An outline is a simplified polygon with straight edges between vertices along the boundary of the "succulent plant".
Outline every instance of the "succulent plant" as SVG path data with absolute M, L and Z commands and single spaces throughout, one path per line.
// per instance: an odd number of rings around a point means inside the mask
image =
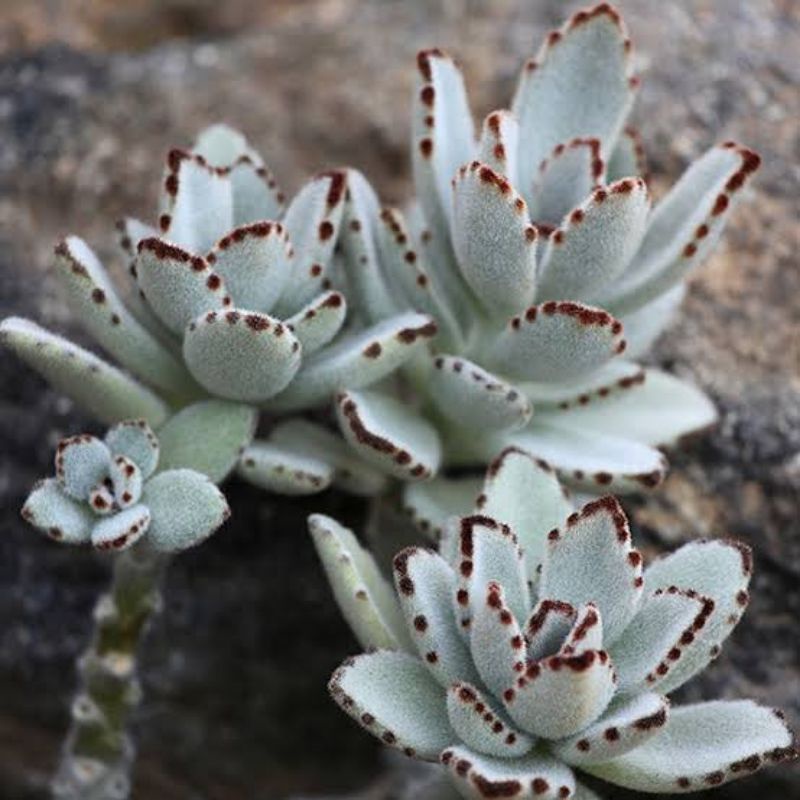
M 163 182 L 157 228 L 130 218 L 119 224 L 120 243 L 134 282 L 124 301 L 98 257 L 83 240 L 70 235 L 56 247 L 56 269 L 80 323 L 128 373 L 28 320 L 10 317 L 0 325 L 0 338 L 55 386 L 107 424 L 129 417 L 143 417 L 157 430 L 182 409 L 181 435 L 169 437 L 182 446 L 182 456 L 201 455 L 201 460 L 181 464 L 206 471 L 217 482 L 226 475 L 247 445 L 240 463 L 242 476 L 266 488 L 293 493 L 317 491 L 337 479 L 355 491 L 372 492 L 383 485 L 332 433 L 304 425 L 298 444 L 294 425 L 280 425 L 273 440 L 251 443 L 258 409 L 267 408 L 283 415 L 325 404 L 340 388 L 362 388 L 386 376 L 423 346 L 436 327 L 427 316 L 408 310 L 351 335 L 340 335 L 347 311 L 343 294 L 331 289 L 332 259 L 347 193 L 344 171 L 322 173 L 305 185 L 284 211 L 283 197 L 266 167 L 241 134 L 221 124 L 203 131 L 191 151 L 171 150 Z
M 159 445 L 156 436 L 144 420 L 126 420 L 109 429 L 104 440 L 85 434 L 62 439 L 57 448 L 55 462 L 55 477 L 40 481 L 28 497 L 21 512 L 24 519 L 53 539 L 69 544 L 90 543 L 98 550 L 125 550 L 145 537 L 148 548 L 164 553 L 171 553 L 196 545 L 216 530 L 230 513 L 222 493 L 206 475 L 190 469 L 172 469 L 156 472 L 159 458 Z
M 354 429 L 348 436 L 364 456 L 404 479 L 434 475 L 441 465 L 485 465 L 503 446 L 518 445 L 552 464 L 564 481 L 588 491 L 628 492 L 660 483 L 667 463 L 659 449 L 712 424 L 717 417 L 712 403 L 698 389 L 666 373 L 636 363 L 669 322 L 685 292 L 684 277 L 710 254 L 737 199 L 761 161 L 755 153 L 732 142 L 713 148 L 691 165 L 671 191 L 652 209 L 639 138 L 625 123 L 640 84 L 633 72 L 630 40 L 618 13 L 605 3 L 576 13 L 561 29 L 550 34 L 537 57 L 524 66 L 511 107 L 488 114 L 477 141 L 462 76 L 454 61 L 437 48 L 419 53 L 413 112 L 412 153 L 417 202 L 407 223 L 398 209 L 383 208 L 362 175 L 349 177 L 352 201 L 341 230 L 350 305 L 371 323 L 411 306 L 436 318 L 440 333 L 430 349 L 403 370 L 416 398 L 408 404 L 378 392 L 344 391 L 338 396 L 339 414 Z
M 224 496 L 207 475 L 190 469 L 159 469 L 159 441 L 145 420 L 125 420 L 109 428 L 103 440 L 88 434 L 67 437 L 56 446 L 55 477 L 39 481 L 25 501 L 21 513 L 24 519 L 57 541 L 73 545 L 88 543 L 113 555 L 113 577 L 110 590 L 101 596 L 95 606 L 93 639 L 77 663 L 82 682 L 71 708 L 71 726 L 52 787 L 54 797 L 64 800 L 124 800 L 131 792 L 130 774 L 135 758 L 135 746 L 125 727 L 131 711 L 140 703 L 142 693 L 136 675 L 136 651 L 151 615 L 161 607 L 160 579 L 171 556 L 206 539 L 230 516 Z
M 751 549 L 733 540 L 695 541 L 643 569 L 642 556 L 633 546 L 628 522 L 616 498 L 604 496 L 573 512 L 552 472 L 523 451 L 507 450 L 492 464 L 471 515 L 451 518 L 445 526 L 438 552 L 420 547 L 406 548 L 394 558 L 395 592 L 353 534 L 328 517 L 310 517 L 312 535 L 344 615 L 368 653 L 349 659 L 334 673 L 329 688 L 338 706 L 384 743 L 417 758 L 441 762 L 464 798 L 593 798 L 575 779 L 575 769 L 634 790 L 657 793 L 698 791 L 719 785 L 797 755 L 782 714 L 749 701 L 716 701 L 671 707 L 667 697 L 712 662 L 746 607 L 752 567 Z

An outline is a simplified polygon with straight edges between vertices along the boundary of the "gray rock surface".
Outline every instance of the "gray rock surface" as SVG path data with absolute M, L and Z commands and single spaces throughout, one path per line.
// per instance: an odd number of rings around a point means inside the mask
M 456 53 L 464 65 L 477 114 L 507 103 L 519 64 L 574 5 L 551 0 L 372 2 L 316 0 L 253 12 L 234 23 L 194 20 L 184 40 L 171 39 L 133 54 L 118 50 L 126 37 L 114 37 L 106 53 L 50 42 L 71 27 L 42 32 L 36 49 L 0 55 L 0 314 L 23 313 L 81 338 L 49 273 L 52 245 L 65 232 L 78 232 L 108 257 L 113 253 L 113 221 L 125 212 L 152 217 L 163 155 L 170 146 L 186 144 L 201 125 L 223 118 L 247 131 L 287 189 L 295 189 L 306 174 L 337 163 L 351 163 L 370 175 L 387 201 L 402 201 L 408 194 L 408 98 L 415 50 L 436 42 Z M 699 535 L 741 537 L 756 549 L 756 573 L 750 610 L 714 666 L 686 692 L 690 696 L 750 696 L 786 708 L 795 727 L 800 726 L 800 522 L 800 283 L 797 215 L 800 8 L 789 0 L 734 2 L 633 0 L 621 3 L 640 54 L 644 85 L 635 115 L 645 137 L 656 191 L 663 191 L 690 160 L 715 141 L 737 137 L 761 152 L 766 162 L 749 201 L 736 213 L 722 247 L 696 278 L 680 318 L 658 347 L 653 360 L 695 380 L 716 398 L 724 415 L 719 428 L 673 458 L 673 473 L 661 492 L 631 504 L 647 556 Z M 337 616 L 305 532 L 304 515 L 312 508 L 336 514 L 358 527 L 366 510 L 357 502 L 334 494 L 305 501 L 278 501 L 243 485 L 228 487 L 235 518 L 209 544 L 177 560 L 167 577 L 167 607 L 150 634 L 144 658 L 146 705 L 137 725 L 142 749 L 135 796 L 145 798 L 281 798 L 291 794 L 353 790 L 381 769 L 380 750 L 327 700 L 324 680 L 340 659 L 357 648 Z M 108 573 L 105 560 L 50 545 L 24 526 L 16 513 L 32 480 L 49 471 L 52 448 L 60 435 L 93 427 L 6 353 L 0 353 L 0 501 L 0 795 L 9 798 L 41 798 L 66 720 L 65 708 L 73 683 L 72 659 L 88 636 L 88 612 Z M 718 791 L 716 798 L 793 797 L 800 794 L 800 770 L 786 766 Z M 159 4 L 144 4 L 152 14 L 148 44 L 175 32 L 159 15 Z M 368 796 L 388 800 L 393 791 L 381 783 Z M 99 4 L 113 20 L 115 4 Z

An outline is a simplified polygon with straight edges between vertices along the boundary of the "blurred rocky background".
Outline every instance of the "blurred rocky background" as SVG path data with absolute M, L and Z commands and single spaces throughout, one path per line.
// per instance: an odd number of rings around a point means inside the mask
M 106 257 L 113 258 L 113 221 L 127 212 L 152 220 L 163 156 L 171 145 L 186 145 L 204 124 L 223 119 L 245 131 L 289 191 L 323 167 L 347 162 L 367 172 L 387 201 L 403 201 L 409 190 L 407 150 L 409 92 L 416 49 L 438 43 L 461 58 L 478 115 L 509 102 L 519 64 L 577 4 L 555 0 L 266 0 L 3 0 L 0 4 L 0 314 L 21 313 L 81 338 L 49 273 L 52 247 L 61 234 L 80 233 Z M 657 349 L 653 360 L 696 381 L 715 397 L 723 413 L 720 427 L 676 456 L 665 488 L 643 502 L 630 503 L 647 556 L 697 536 L 736 535 L 754 546 L 757 566 L 751 608 L 716 664 L 687 690 L 687 696 L 750 696 L 786 708 L 796 729 L 800 724 L 800 290 L 798 211 L 800 5 L 795 0 L 622 0 L 621 5 L 637 46 L 644 85 L 635 115 L 647 143 L 655 192 L 661 194 L 689 162 L 714 142 L 736 137 L 762 153 L 765 162 L 754 191 L 734 216 L 722 246 L 695 279 L 681 316 Z M 167 607 L 151 631 L 144 656 L 146 703 L 137 723 L 140 751 L 135 798 L 180 800 L 268 799 L 354 791 L 377 777 L 384 764 L 379 749 L 328 701 L 324 683 L 336 663 L 358 648 L 337 616 L 305 531 L 304 516 L 313 507 L 361 526 L 365 510 L 357 501 L 332 494 L 305 501 L 279 501 L 235 482 L 227 488 L 236 516 L 210 543 L 176 561 L 167 578 Z M 5 352 L 0 357 L 0 798 L 41 799 L 56 757 L 74 679 L 73 658 L 88 637 L 92 601 L 107 579 L 105 559 L 55 546 L 22 525 L 17 511 L 32 481 L 51 470 L 51 451 L 59 436 L 92 426 Z M 800 769 L 783 767 L 713 793 L 718 800 L 800 797 Z M 368 796 L 388 800 L 394 790 L 380 782 Z

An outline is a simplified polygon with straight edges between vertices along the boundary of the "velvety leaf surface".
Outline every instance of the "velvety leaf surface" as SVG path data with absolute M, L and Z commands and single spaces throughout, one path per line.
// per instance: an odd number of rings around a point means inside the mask
M 454 683 L 447 692 L 447 708 L 450 724 L 460 740 L 468 747 L 480 753 L 503 758 L 515 758 L 523 755 L 531 750 L 534 740 L 529 736 L 515 728 L 506 715 L 490 697 L 484 694 L 473 685 L 466 683 Z
M 199 401 L 186 407 L 171 417 L 159 431 L 159 436 L 161 451 L 160 470 L 187 468 L 205 474 L 215 483 L 221 483 L 231 471 L 238 460 L 243 449 L 252 440 L 257 420 L 257 411 L 245 405 L 218 400 Z
M 512 107 L 520 122 L 520 140 L 526 144 L 520 151 L 520 175 L 523 181 L 532 179 L 541 161 L 560 143 L 579 137 L 598 138 L 608 149 L 613 145 L 633 102 L 634 92 L 631 83 L 629 49 L 625 44 L 628 35 L 617 12 L 609 4 L 602 4 L 589 11 L 578 12 L 559 30 L 551 33 L 535 58 L 526 64 L 520 77 Z
M 517 193 L 507 178 L 478 161 L 473 161 L 468 165 L 462 166 L 456 176 L 453 191 L 453 243 L 463 277 L 484 306 L 492 313 L 503 318 L 519 311 L 531 302 L 535 288 L 536 270 L 536 230 L 531 224 L 525 201 Z
M 476 682 L 478 678 L 469 651 L 459 630 L 453 611 L 453 604 L 456 593 L 456 577 L 450 566 L 437 554 L 427 549 L 412 547 L 401 551 L 394 559 L 394 580 L 403 613 L 415 647 L 430 673 L 446 689 L 454 681 Z
M 557 800 L 571 797 L 575 786 L 574 775 L 569 767 L 545 754 L 535 753 L 517 758 L 498 758 L 482 755 L 462 746 L 448 748 L 442 755 L 441 760 L 447 767 L 452 780 L 464 798 L 468 800 L 484 800 L 488 797 L 512 797 L 516 800 Z
M 592 724 L 572 737 L 554 743 L 552 751 L 569 764 L 577 766 L 605 761 L 622 755 L 640 746 L 654 736 L 658 735 L 668 720 L 669 704 L 667 699 L 653 692 L 615 698 L 601 717 Z
M 269 312 L 284 290 L 292 269 L 291 246 L 286 230 L 280 223 L 264 221 L 238 227 L 226 233 L 206 255 L 206 262 L 213 265 L 214 272 L 222 278 L 234 304 L 245 306 L 259 312 Z
M 444 689 L 435 682 L 418 659 L 401 652 L 377 651 L 349 659 L 334 674 L 329 685 L 331 695 L 341 708 L 375 736 L 391 746 L 425 760 L 436 760 L 443 749 L 453 742 L 454 737 L 447 718 Z
M 541 562 L 547 535 L 552 529 L 562 525 L 573 509 L 555 475 L 545 462 L 538 462 L 533 456 L 521 450 L 506 448 L 489 466 L 482 493 L 477 504 L 479 512 L 508 525 L 516 535 L 525 557 L 525 566 L 528 580 L 538 580 L 537 568 Z
M 148 481 L 143 492 L 142 502 L 150 511 L 151 519 L 146 542 L 157 551 L 176 552 L 196 545 L 209 536 L 229 517 L 230 511 L 224 496 L 208 477 L 190 469 L 173 469 L 158 474 Z
M 241 309 L 235 309 L 222 312 L 209 311 L 190 323 L 184 339 L 183 350 L 185 361 L 196 380 L 211 393 L 232 400 L 253 403 L 263 401 L 277 394 L 288 385 L 300 367 L 302 346 L 285 324 L 268 315 Z
M 612 783 L 640 791 L 662 793 L 694 792 L 718 786 L 731 780 L 748 775 L 762 767 L 791 757 L 792 736 L 783 720 L 773 709 L 761 707 L 750 700 L 735 701 L 713 701 L 671 709 L 667 724 L 659 734 L 628 754 L 604 763 L 584 767 L 586 771 Z
M 113 426 L 106 432 L 105 439 L 106 444 L 113 455 L 122 455 L 132 460 L 138 467 L 144 479 L 148 478 L 154 471 L 159 460 L 160 450 L 160 443 L 154 432 L 144 420 L 125 420 Z M 162 426 L 162 436 L 164 430 Z
M 605 290 L 623 271 L 635 253 L 644 235 L 650 209 L 649 193 L 643 178 L 627 178 L 611 185 L 599 187 L 580 205 L 573 209 L 550 238 L 541 266 L 537 300 L 580 298 L 585 301 L 596 302 L 605 295 Z
M 99 550 L 121 551 L 129 548 L 145 535 L 149 527 L 151 516 L 148 507 L 143 504 L 139 504 L 108 516 L 97 522 L 93 528 L 91 535 L 92 545 Z
M 168 416 L 168 407 L 158 396 L 121 371 L 91 353 L 52 333 L 32 322 L 18 317 L 9 317 L 0 324 L 0 340 L 47 380 L 56 390 L 68 396 L 89 413 L 103 422 L 114 423 L 123 419 L 141 417 L 156 427 Z
M 89 540 L 95 518 L 87 505 L 68 496 L 55 479 L 46 479 L 37 483 L 27 498 L 21 510 L 21 515 L 24 520 L 48 535 L 52 539 L 69 544 L 82 544 Z
M 328 399 L 339 390 L 363 388 L 390 374 L 413 355 L 424 347 L 436 332 L 436 325 L 427 316 L 408 311 L 361 331 L 343 338 L 333 346 L 315 353 L 304 363 L 303 368 L 286 390 L 268 404 L 270 410 L 299 410 L 312 407 Z
M 692 590 L 714 601 L 713 612 L 696 636 L 697 641 L 672 668 L 661 684 L 660 691 L 667 693 L 673 691 L 699 672 L 718 654 L 721 645 L 739 621 L 749 601 L 748 589 L 752 573 L 752 552 L 748 546 L 732 540 L 712 540 L 689 543 L 671 554 L 654 562 L 645 572 L 646 591 L 667 590 L 673 586 L 686 590 Z
M 536 306 L 531 306 L 522 314 L 513 318 L 493 342 L 489 350 L 489 364 L 499 372 L 514 378 L 536 381 L 563 381 L 601 367 L 612 358 L 624 351 L 625 347 L 621 323 L 605 311 L 578 303 L 567 301 L 559 302 L 552 301 Z
M 67 299 L 76 318 L 95 340 L 124 366 L 151 385 L 181 399 L 191 392 L 194 384 L 184 367 L 127 309 L 117 294 L 116 290 L 105 269 L 95 254 L 81 238 L 70 236 L 63 240 L 55 249 L 57 273 L 67 291 Z
M 301 344 L 304 358 L 318 350 L 332 340 L 340 330 L 344 323 L 347 312 L 347 307 L 344 295 L 335 291 L 328 291 L 311 300 L 308 304 L 294 315 L 286 320 L 286 324 Z
M 238 467 L 238 474 L 247 481 L 263 489 L 286 495 L 305 495 L 317 493 L 327 488 L 331 483 L 334 475 L 334 467 L 326 461 L 290 451 L 265 441 L 257 440 L 244 449 Z
M 614 497 L 604 497 L 585 506 L 568 518 L 564 527 L 548 535 L 539 588 L 540 596 L 565 601 L 575 606 L 590 602 L 594 603 L 601 613 L 604 629 L 604 641 L 608 646 L 616 640 L 634 616 L 641 602 L 643 580 L 640 553 L 632 548 L 630 529 L 621 507 Z
M 513 430 L 524 426 L 530 420 L 533 410 L 530 402 L 521 390 L 469 360 L 457 356 L 439 355 L 433 359 L 434 368 L 430 373 L 426 389 L 439 411 L 449 419 L 469 430 Z
M 310 532 L 335 598 L 347 622 L 361 645 L 365 648 L 411 650 L 412 646 L 398 601 L 392 585 L 382 574 L 370 552 L 362 547 L 352 532 L 332 519 L 315 513 L 308 518 Z

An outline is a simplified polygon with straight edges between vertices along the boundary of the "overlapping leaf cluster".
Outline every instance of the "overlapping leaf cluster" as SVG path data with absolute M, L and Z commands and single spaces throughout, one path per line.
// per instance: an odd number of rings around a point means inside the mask
M 311 516 L 311 531 L 340 607 L 367 653 L 344 662 L 330 681 L 331 694 L 344 711 L 382 741 L 410 756 L 443 763 L 458 791 L 466 798 L 593 798 L 593 794 L 575 779 L 577 770 L 635 790 L 659 793 L 701 791 L 797 755 L 781 713 L 748 701 L 716 701 L 672 707 L 667 697 L 712 662 L 748 604 L 752 564 L 749 547 L 722 539 L 691 543 L 644 569 L 642 555 L 633 547 L 628 522 L 617 500 L 607 495 L 573 512 L 552 472 L 521 451 L 508 450 L 490 468 L 471 515 L 450 518 L 437 551 L 416 547 L 406 549 L 394 558 L 394 590 L 353 534 L 328 517 Z
M 71 544 L 91 543 L 96 549 L 119 551 L 130 548 L 145 536 L 148 547 L 155 551 L 171 553 L 195 545 L 215 531 L 229 515 L 228 505 L 220 491 L 206 475 L 189 469 L 173 469 L 157 472 L 160 445 L 153 432 L 144 420 L 130 420 L 114 425 L 102 440 L 87 434 L 69 437 L 58 443 L 55 460 L 55 477 L 39 481 L 21 509 L 23 518 L 55 540 Z
M 606 3 L 575 14 L 560 30 L 551 32 L 538 55 L 524 65 L 510 109 L 489 113 L 477 140 L 461 72 L 452 59 L 437 49 L 420 52 L 414 96 L 412 152 L 417 202 L 407 223 L 399 209 L 383 208 L 362 175 L 351 175 L 352 210 L 341 234 L 350 301 L 364 318 L 374 322 L 411 306 L 435 317 L 440 331 L 430 350 L 404 372 L 416 390 L 416 407 L 376 392 L 346 391 L 339 395 L 339 413 L 353 422 L 352 441 L 366 457 L 404 479 L 434 474 L 442 465 L 487 463 L 503 446 L 516 445 L 550 462 L 565 481 L 588 491 L 630 491 L 659 484 L 667 466 L 659 449 L 715 422 L 712 402 L 687 382 L 635 363 L 667 325 L 684 294 L 684 277 L 710 254 L 737 199 L 760 163 L 757 154 L 732 142 L 713 148 L 697 161 L 653 209 L 638 137 L 626 124 L 640 83 L 633 72 L 631 41 L 617 12 Z M 398 463 L 397 452 L 412 454 Z
M 112 423 L 131 416 L 143 417 L 158 430 L 179 410 L 185 411 L 180 438 L 204 442 L 202 458 L 189 467 L 223 459 L 231 469 L 230 448 L 248 446 L 239 463 L 242 476 L 266 488 L 289 493 L 317 492 L 335 481 L 355 492 L 374 493 L 386 482 L 359 462 L 338 437 L 322 427 L 299 420 L 277 426 L 270 440 L 250 444 L 259 408 L 284 417 L 326 404 L 335 392 L 347 387 L 362 388 L 386 376 L 422 347 L 437 329 L 430 318 L 409 309 L 357 333 L 345 333 L 346 301 L 341 292 L 332 289 L 333 255 L 347 198 L 346 175 L 340 171 L 321 174 L 306 184 L 288 206 L 263 162 L 241 135 L 222 125 L 204 130 L 191 151 L 174 150 L 168 155 L 156 227 L 129 218 L 120 224 L 120 245 L 130 263 L 128 293 L 121 292 L 85 241 L 70 235 L 56 247 L 56 269 L 79 322 L 125 371 L 26 319 L 9 318 L 0 326 L 1 339 L 54 385 L 101 420 Z M 210 433 L 234 429 L 237 435 L 224 443 Z M 219 482 L 226 474 L 211 469 L 210 476 Z

